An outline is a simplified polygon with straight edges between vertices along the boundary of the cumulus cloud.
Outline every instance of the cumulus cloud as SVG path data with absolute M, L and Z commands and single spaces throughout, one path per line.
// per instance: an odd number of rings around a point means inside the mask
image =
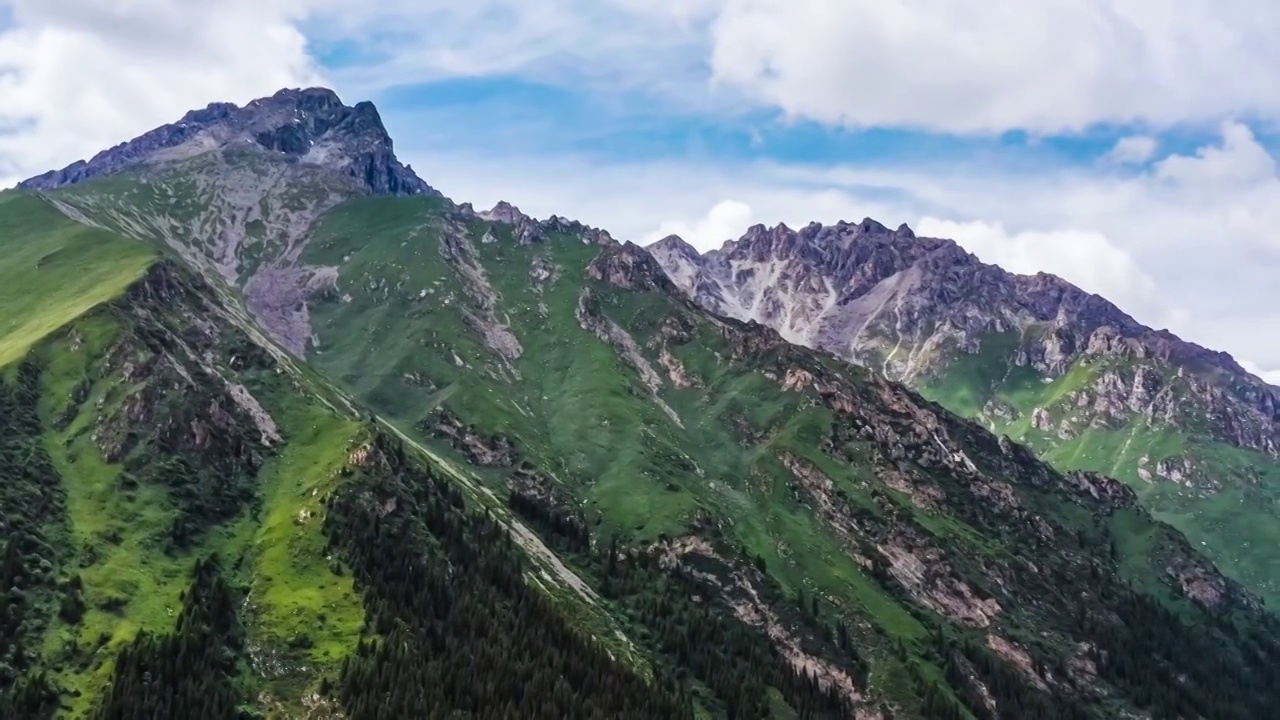
M 1247 360 L 1239 360 L 1241 366 L 1247 371 L 1257 376 L 1267 383 L 1276 387 L 1280 387 L 1280 370 L 1266 370 L 1257 365 L 1257 364 Z
M 1150 136 L 1140 135 L 1122 137 L 1103 157 L 1104 161 L 1125 165 L 1146 163 L 1154 154 L 1158 147 L 1158 141 Z
M 1226 122 L 1221 127 L 1221 144 L 1203 146 L 1192 156 L 1174 155 L 1160 162 L 1155 170 L 1155 177 L 1180 185 L 1211 186 L 1215 189 L 1232 191 L 1249 188 L 1257 184 L 1276 180 L 1276 162 L 1266 149 L 1259 144 L 1250 128 L 1240 122 Z
M 705 217 L 692 222 L 681 220 L 669 220 L 661 222 L 657 229 L 647 233 L 640 238 L 639 242 L 646 245 L 671 235 L 677 235 L 694 247 L 703 251 L 719 246 L 725 241 L 738 238 L 746 228 L 754 223 L 754 214 L 750 205 L 731 199 L 718 202 L 710 209 Z
M 641 90 L 704 107 L 710 102 L 709 89 L 727 90 L 715 100 L 727 104 L 738 98 L 781 109 L 790 116 L 849 126 L 905 126 L 964 133 L 994 133 L 1015 127 L 1041 133 L 1078 130 L 1096 123 L 1144 121 L 1157 125 L 1245 116 L 1280 117 L 1280 85 L 1257 82 L 1251 69 L 1280 66 L 1280 7 L 1269 0 L 1184 0 L 1180 2 L 1098 0 L 1019 2 L 1008 0 L 902 0 L 898 2 L 807 0 L 476 0 L 470 3 L 423 3 L 410 0 L 310 0 L 325 22 L 312 24 L 314 36 L 331 39 L 363 36 L 365 59 L 338 73 L 339 79 L 366 87 L 464 75 L 514 75 L 610 92 Z
M 1052 272 L 1085 290 L 1102 296 L 1131 311 L 1152 310 L 1156 284 L 1137 264 L 1131 256 L 1100 232 L 1072 230 L 1008 232 L 1001 223 L 981 221 L 961 222 L 925 217 L 920 220 L 915 230 L 918 235 L 953 239 L 985 262 L 998 265 L 1011 272 L 1022 274 Z
M 996 132 L 1013 127 L 1044 132 L 1079 130 L 1093 123 L 1144 120 L 1159 124 L 1257 114 L 1280 115 L 1280 84 L 1258 84 L 1250 68 L 1275 67 L 1280 61 L 1280 7 L 1269 0 L 1238 0 L 1234 2 L 1137 0 L 1123 4 L 1108 0 L 1017 2 L 1006 0 L 899 1 L 853 0 L 837 3 L 826 0 L 725 0 L 713 26 L 712 68 L 715 79 L 797 116 L 850 126 L 912 126 L 960 132 Z
M 213 4 L 183 0 L 0 0 L 0 8 L 8 8 L 10 25 L 0 31 L 0 178 L 11 181 L 68 163 L 181 116 L 186 111 L 218 99 L 242 102 L 284 87 L 316 83 L 323 79 L 307 53 L 306 40 L 293 22 L 306 8 L 293 0 L 227 0 Z

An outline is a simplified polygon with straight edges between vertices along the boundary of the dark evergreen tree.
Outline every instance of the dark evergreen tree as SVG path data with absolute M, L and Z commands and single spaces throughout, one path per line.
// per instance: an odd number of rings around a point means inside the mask
M 238 614 L 239 596 L 225 581 L 218 558 L 212 557 L 196 562 L 191 583 L 184 595 L 182 610 L 171 633 L 157 636 L 143 632 L 122 650 L 116 660 L 112 682 L 94 716 L 95 720 L 140 720 L 144 718 L 241 718 L 239 706 L 243 700 L 236 681 L 243 640 Z
M 399 443 L 378 435 L 368 469 L 351 480 L 331 503 L 325 526 L 332 546 L 346 557 L 364 597 L 370 636 L 342 665 L 336 690 L 352 720 L 383 718 L 448 718 L 463 715 L 476 718 L 692 718 L 691 703 L 680 688 L 662 682 L 648 683 L 575 628 L 559 608 L 526 582 L 527 563 L 505 528 L 487 513 L 466 512 L 462 495 L 444 479 L 406 458 Z

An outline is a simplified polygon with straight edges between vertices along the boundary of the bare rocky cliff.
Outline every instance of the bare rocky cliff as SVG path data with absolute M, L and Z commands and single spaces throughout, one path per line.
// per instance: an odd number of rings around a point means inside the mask
M 676 236 L 647 247 L 674 283 L 702 307 L 718 314 L 771 327 L 791 342 L 823 350 L 910 385 L 930 399 L 1030 447 L 1061 470 L 1097 472 L 1126 481 L 1147 508 L 1162 515 L 1212 556 L 1220 568 L 1272 602 L 1280 601 L 1280 529 L 1273 520 L 1280 511 L 1280 391 L 1245 371 L 1233 358 L 1141 324 L 1108 301 L 1049 274 L 1017 275 L 984 263 L 951 240 L 918 237 L 905 225 L 893 230 L 867 218 L 858 224 L 756 227 L 718 249 L 702 254 Z
M 232 103 L 218 102 L 188 113 L 178 120 L 58 170 L 53 170 L 19 183 L 22 189 L 49 190 L 105 176 L 132 167 L 179 159 L 238 144 L 256 146 L 283 156 L 292 162 L 323 166 L 342 171 L 373 194 L 390 195 L 440 194 L 419 178 L 410 167 L 400 164 L 393 152 L 393 144 L 374 105 L 368 101 L 347 107 L 332 90 L 321 88 L 283 90 L 240 107 Z
M 676 236 L 666 238 L 648 248 L 674 282 L 706 309 L 737 319 L 755 321 L 778 330 L 787 339 L 881 371 L 885 376 L 924 387 L 946 375 L 959 359 L 981 355 L 984 362 L 1029 370 L 1045 383 L 1061 378 L 1083 363 L 1100 363 L 1108 368 L 1074 391 L 1072 412 L 1052 418 L 1045 409 L 1034 422 L 1046 432 L 1068 436 L 1090 425 L 1108 426 L 1137 415 L 1148 423 L 1207 431 L 1217 441 L 1275 456 L 1280 449 L 1280 392 L 1246 372 L 1232 357 L 1182 340 L 1167 331 L 1144 327 L 1107 300 L 1049 274 L 1016 275 L 980 261 L 951 240 L 917 237 L 905 224 L 894 231 L 869 218 L 857 224 L 809 225 L 797 231 L 784 226 L 752 226 L 742 238 L 702 255 Z M 1018 408 L 1004 408 L 1011 422 Z M 986 410 L 1000 414 L 999 404 Z
M 166 244 L 210 278 L 240 288 L 247 308 L 278 344 L 301 357 L 312 338 L 308 301 L 332 285 L 337 268 L 304 264 L 300 258 L 321 215 L 342 202 L 367 196 L 408 196 L 437 199 L 441 195 L 396 158 L 391 139 L 374 104 L 364 101 L 348 107 L 331 89 L 285 89 L 242 106 L 217 102 L 83 161 L 24 181 L 19 187 L 40 192 L 70 218 L 138 239 Z M 111 178 L 125 174 L 137 181 L 137 193 L 119 194 L 111 187 Z

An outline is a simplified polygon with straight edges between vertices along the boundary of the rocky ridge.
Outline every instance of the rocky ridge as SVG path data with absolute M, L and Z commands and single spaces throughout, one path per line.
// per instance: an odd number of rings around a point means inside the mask
M 44 192 L 47 199 L 70 217 L 142 240 L 165 243 L 211 278 L 242 288 L 246 306 L 274 340 L 298 357 L 304 354 L 312 338 L 308 300 L 334 283 L 337 268 L 299 262 L 315 223 L 329 209 L 346 200 L 367 196 L 440 196 L 395 156 L 392 142 L 374 105 L 364 101 L 348 107 L 331 89 L 286 89 L 242 106 L 218 102 L 73 165 L 23 181 L 20 188 Z M 123 172 L 133 173 L 146 192 L 124 198 L 94 180 L 111 178 Z
M 981 353 L 992 336 L 1008 335 L 1016 338 L 1003 356 L 991 360 L 1029 369 L 1048 379 L 1061 378 L 1081 361 L 1111 361 L 1115 364 L 1072 398 L 1079 410 L 1074 426 L 1105 425 L 1138 414 L 1149 423 L 1186 427 L 1206 420 L 1214 439 L 1275 457 L 1280 449 L 1280 392 L 1245 371 L 1231 356 L 1184 341 L 1165 330 L 1146 328 L 1111 303 L 1050 274 L 1016 275 L 980 261 L 951 240 L 917 237 L 905 224 L 894 231 L 869 218 L 859 223 L 811 224 L 797 231 L 784 226 L 752 226 L 743 237 L 702 255 L 677 236 L 666 238 L 648 247 L 673 281 L 701 305 L 716 313 L 773 327 L 787 339 L 880 370 L 890 378 L 922 386 L 946 372 L 957 357 Z M 1034 420 L 1038 426 L 1053 422 L 1045 415 Z
M 140 136 L 58 170 L 52 170 L 18 184 L 21 189 L 48 190 L 79 183 L 134 167 L 176 160 L 235 145 L 251 145 L 285 157 L 291 162 L 319 165 L 341 170 L 374 195 L 439 195 L 393 155 L 393 143 L 373 103 L 365 101 L 347 107 L 333 91 L 323 88 L 284 89 L 271 96 L 254 100 L 243 107 L 227 102 L 212 103 L 203 109 L 190 111 L 176 122 L 158 127 Z
M 354 177 L 286 159 L 257 142 L 127 171 L 114 188 L 79 181 L 44 196 L 70 214 L 177 247 L 223 291 L 238 291 L 275 340 L 308 359 L 328 394 L 362 404 L 374 434 L 344 448 L 289 405 L 288 379 L 268 364 L 255 370 L 254 396 L 226 375 L 206 423 L 188 414 L 159 415 L 161 395 L 137 395 L 99 423 L 102 456 L 127 457 L 128 423 L 149 417 L 186 452 L 225 436 L 252 459 L 308 437 L 349 462 L 315 468 L 322 487 L 295 485 L 298 465 L 285 465 L 273 501 L 298 531 L 326 525 L 330 544 L 292 547 L 265 536 L 254 543 L 316 562 L 281 599 L 306 596 L 345 543 L 356 584 L 385 571 L 411 580 L 427 567 L 394 564 L 453 545 L 427 585 L 369 597 L 377 628 L 414 627 L 436 613 L 387 617 L 388 598 L 424 599 L 507 567 L 503 588 L 540 588 L 572 609 L 595 644 L 666 686 L 664 666 L 700 683 L 698 702 L 717 716 L 763 716 L 766 686 L 800 715 L 823 717 L 963 717 L 1088 717 L 1082 706 L 1124 710 L 1151 706 L 1147 686 L 1169 688 L 1177 708 L 1200 708 L 1220 694 L 1242 700 L 1227 717 L 1244 717 L 1271 696 L 1260 692 L 1273 645 L 1246 646 L 1232 630 L 1267 621 L 1254 599 L 1136 505 L 1133 492 L 1101 475 L 1056 473 L 1016 443 L 956 417 L 897 383 L 788 342 L 768 326 L 711 315 L 680 293 L 652 254 L 559 216 L 536 221 L 505 202 L 484 213 L 436 197 L 371 198 Z M 527 630 L 467 638 L 460 646 L 479 652 L 531 636 Z M 529 565 L 479 563 L 475 551 L 523 548 Z M 197 364 L 171 368 L 160 358 L 154 382 L 179 388 Z M 203 341 L 183 336 L 162 344 L 182 356 Z M 304 678 L 321 698 L 335 687 L 315 673 Z M 278 666 L 273 655 L 253 647 L 254 666 Z M 380 684 L 347 675 L 338 682 L 357 690 Z M 152 190 L 161 202 L 142 208 L 131 197 Z M 465 504 L 479 510 L 466 524 L 452 518 Z M 397 673 L 416 664 L 387 656 Z M 395 539 L 379 549 L 358 539 Z M 399 689 L 439 684 L 391 681 Z M 467 528 L 488 529 L 458 544 Z M 434 468 L 419 474 L 411 456 Z M 750 711 L 733 708 L 758 694 Z
M 1272 522 L 1280 502 L 1280 391 L 1247 372 L 1231 357 L 1143 325 L 1106 300 L 1050 274 L 1017 275 L 980 261 L 951 240 L 916 236 L 905 224 L 894 231 L 869 218 L 859 223 L 811 224 L 803 228 L 753 226 L 739 239 L 702 254 L 678 237 L 666 238 L 646 248 L 676 284 L 701 307 L 724 316 L 769 326 L 791 342 L 823 350 L 908 384 L 950 409 L 1027 444 L 1063 471 L 1086 470 L 1120 478 L 1135 489 L 1146 507 L 1168 515 L 1176 526 L 1208 550 L 1222 569 L 1273 601 L 1280 598 L 1280 563 Z

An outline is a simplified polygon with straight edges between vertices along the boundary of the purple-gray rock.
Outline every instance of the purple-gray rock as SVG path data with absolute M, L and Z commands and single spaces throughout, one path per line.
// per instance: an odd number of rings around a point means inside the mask
M 21 189 L 48 190 L 89 180 L 163 158 L 166 152 L 192 142 L 206 142 L 209 150 L 245 141 L 282 155 L 291 161 L 334 165 L 376 195 L 440 195 L 394 156 L 392 141 L 374 105 L 368 101 L 347 107 L 333 91 L 323 88 L 284 89 L 269 97 L 256 99 L 242 108 L 230 103 L 213 103 L 205 108 L 189 112 L 176 122 L 156 128 L 138 137 L 58 170 L 52 170 L 18 184 Z
M 1051 274 L 1017 275 L 980 261 L 952 240 L 916 236 L 906 224 L 893 231 L 868 217 L 859 223 L 811 224 L 801 228 L 753 226 L 739 239 L 702 254 L 677 237 L 668 237 L 647 248 L 675 283 L 703 307 L 729 317 L 760 322 L 793 341 L 872 367 L 895 379 L 922 384 L 943 373 L 958 354 L 977 353 L 993 335 L 1017 338 L 1005 357 L 991 357 L 988 361 L 1032 368 L 1045 378 L 1060 377 L 1082 359 L 1114 358 L 1131 367 L 1107 385 L 1088 388 L 1096 396 L 1078 420 L 1109 424 L 1131 413 L 1174 427 L 1200 427 L 1206 418 L 1212 438 L 1273 456 L 1280 455 L 1280 392 L 1246 372 L 1230 355 L 1187 342 L 1169 332 L 1144 326 L 1105 299 Z

